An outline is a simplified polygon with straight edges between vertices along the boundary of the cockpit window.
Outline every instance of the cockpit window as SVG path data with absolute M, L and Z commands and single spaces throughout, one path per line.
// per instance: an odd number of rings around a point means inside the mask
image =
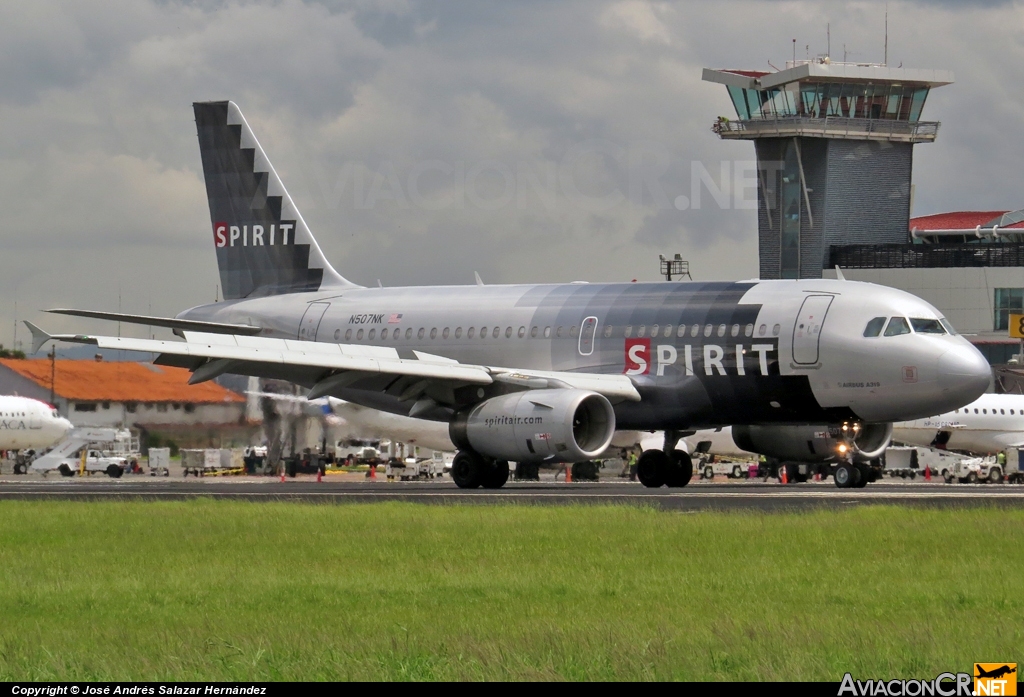
M 902 317 L 894 317 L 890 319 L 883 335 L 887 337 L 910 333 L 911 331 L 906 319 Z
M 946 332 L 939 320 L 931 319 L 911 318 L 910 321 L 914 331 L 918 333 L 945 334 Z
M 886 317 L 877 317 L 870 320 L 867 324 L 863 334 L 864 337 L 877 337 L 881 333 L 886 321 Z
M 939 320 L 942 325 L 950 335 L 956 335 L 957 333 L 951 324 L 947 319 L 943 318 Z

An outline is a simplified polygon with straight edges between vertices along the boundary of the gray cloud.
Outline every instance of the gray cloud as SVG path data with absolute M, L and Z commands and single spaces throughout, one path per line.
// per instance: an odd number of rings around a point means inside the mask
M 470 283 L 475 269 L 491 282 L 656 279 L 658 253 L 683 253 L 699 278 L 742 278 L 757 274 L 755 215 L 730 196 L 723 207 L 703 188 L 701 207 L 678 207 L 679 197 L 691 198 L 694 161 L 718 183 L 723 160 L 732 170 L 754 157 L 750 144 L 720 142 L 709 130 L 715 116 L 732 112 L 723 88 L 700 81 L 703 66 L 764 68 L 791 58 L 795 36 L 800 57 L 825 52 L 825 23 L 831 24 L 832 54 L 861 61 L 882 60 L 884 3 L 742 1 L 666 3 L 643 0 L 503 3 L 397 0 L 338 2 L 165 2 L 88 0 L 60 3 L 44 1 L 0 5 L 0 124 L 0 235 L 7 253 L 0 258 L 0 340 L 10 342 L 16 292 L 19 315 L 58 329 L 78 330 L 97 325 L 39 315 L 38 309 L 61 304 L 113 309 L 131 311 L 169 314 L 212 299 L 217 280 L 190 102 L 226 98 L 237 100 L 326 252 L 342 273 L 363 284 Z M 1016 184 L 1021 110 L 1021 10 L 1013 3 L 889 2 L 889 63 L 952 69 L 959 82 L 934 92 L 924 116 L 944 121 L 938 142 L 915 150 L 915 212 L 1024 206 Z

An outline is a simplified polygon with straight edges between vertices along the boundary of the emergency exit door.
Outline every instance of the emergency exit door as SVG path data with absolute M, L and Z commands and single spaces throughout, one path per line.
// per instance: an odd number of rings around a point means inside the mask
M 317 331 L 324 314 L 329 306 L 329 303 L 319 302 L 309 303 L 309 305 L 301 320 L 298 335 L 298 340 L 312 341 L 316 340 Z
M 596 317 L 591 316 L 584 319 L 581 328 L 578 346 L 579 353 L 584 356 L 588 356 L 592 354 L 594 349 L 594 340 L 598 321 Z
M 824 323 L 827 312 L 833 299 L 832 295 L 811 295 L 805 298 L 798 315 L 794 329 L 792 350 L 794 363 L 805 365 L 818 363 L 820 333 Z

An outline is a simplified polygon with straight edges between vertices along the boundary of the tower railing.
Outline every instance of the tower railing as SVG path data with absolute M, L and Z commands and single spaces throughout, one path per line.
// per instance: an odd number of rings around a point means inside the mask
M 830 116 L 822 117 L 796 116 L 769 116 L 747 119 L 733 120 L 720 118 L 713 124 L 712 130 L 724 139 L 753 139 L 767 137 L 816 137 L 858 140 L 879 140 L 914 143 L 934 141 L 941 122 L 912 122 L 889 119 L 873 119 Z
M 1024 267 L 1024 243 L 1006 243 L 918 244 L 870 244 L 831 246 L 825 268 L 864 269 L 928 268 Z

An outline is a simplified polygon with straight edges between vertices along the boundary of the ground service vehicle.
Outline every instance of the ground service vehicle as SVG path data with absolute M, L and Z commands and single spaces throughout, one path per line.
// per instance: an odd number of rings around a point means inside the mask
M 52 450 L 35 459 L 29 469 L 44 474 L 57 470 L 64 476 L 72 476 L 83 470 L 89 473 L 102 472 L 113 478 L 120 478 L 133 462 L 137 462 L 140 457 L 137 439 L 126 429 L 100 428 L 81 428 L 70 431 L 66 438 L 55 446 Z

